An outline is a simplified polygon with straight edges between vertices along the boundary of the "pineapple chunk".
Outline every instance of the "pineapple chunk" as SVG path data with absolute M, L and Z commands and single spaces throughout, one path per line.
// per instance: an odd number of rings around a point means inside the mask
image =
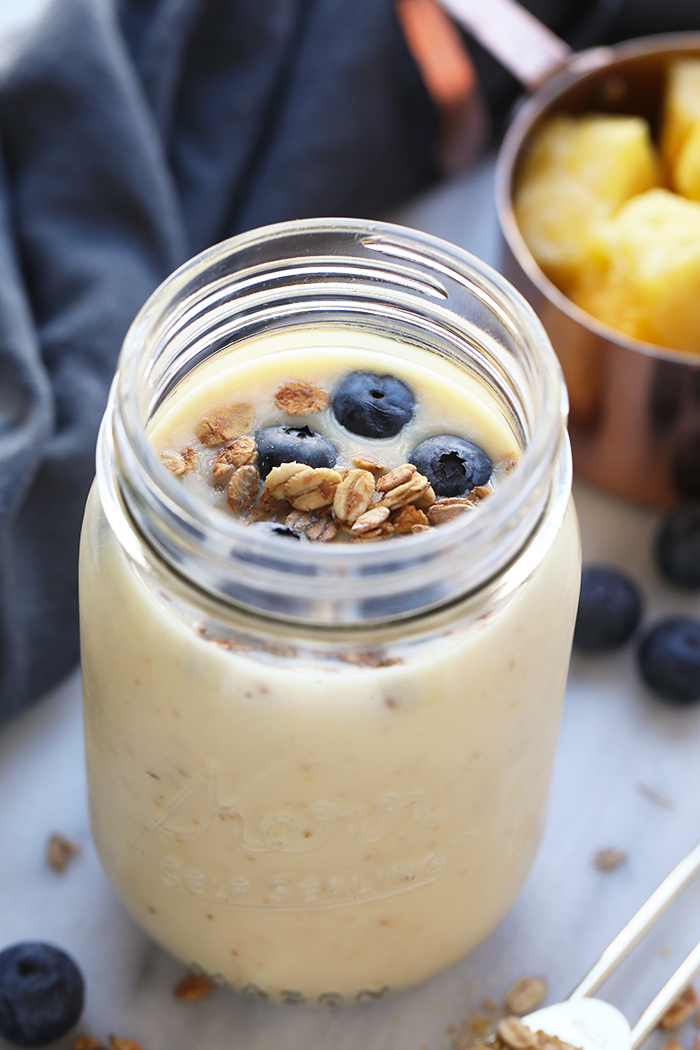
M 700 203 L 688 200 L 663 189 L 653 189 L 627 202 L 617 214 L 598 228 L 599 252 L 607 256 L 608 269 L 595 275 L 588 272 L 570 296 L 579 306 L 611 327 L 628 335 L 658 345 L 682 351 L 700 353 Z
M 595 234 L 596 223 L 607 219 L 631 197 L 660 184 L 660 164 L 651 140 L 648 123 L 639 117 L 591 114 L 581 117 L 562 115 L 552 118 L 540 130 L 525 161 L 514 196 L 515 213 L 522 235 L 536 260 L 548 277 L 566 293 L 584 271 L 601 269 L 605 264 L 599 253 L 599 242 Z
M 700 120 L 686 138 L 677 160 L 674 171 L 674 177 L 675 187 L 680 194 L 692 200 L 700 201 Z
M 680 192 L 684 192 L 680 187 L 678 167 L 689 139 L 700 124 L 700 59 L 689 58 L 676 60 L 669 68 L 660 135 L 661 151 L 670 186 Z

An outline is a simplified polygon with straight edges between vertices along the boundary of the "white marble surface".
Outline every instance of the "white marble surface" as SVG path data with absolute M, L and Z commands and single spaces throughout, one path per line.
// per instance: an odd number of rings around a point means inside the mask
M 145 1050 L 438 1050 L 450 1047 L 449 1025 L 457 1024 L 487 996 L 499 1000 L 513 979 L 525 973 L 542 973 L 550 982 L 549 1003 L 565 997 L 621 926 L 674 865 L 700 838 L 700 706 L 685 710 L 666 707 L 649 696 L 637 678 L 633 647 L 603 658 L 573 658 L 545 838 L 536 864 L 517 903 L 497 930 L 467 958 L 426 985 L 370 1006 L 327 1012 L 249 1002 L 222 988 L 197 1005 L 174 1002 L 171 989 L 185 970 L 138 930 L 117 902 L 101 870 L 90 841 L 85 797 L 78 675 L 0 734 L 0 946 L 25 939 L 49 939 L 73 953 L 87 976 L 87 1005 L 80 1028 L 104 1039 L 109 1031 L 138 1040 Z M 646 596 L 646 621 L 670 612 L 700 613 L 700 599 L 679 594 L 660 582 L 651 561 L 651 541 L 659 519 L 653 513 L 630 507 L 579 482 L 575 487 L 586 561 L 608 562 L 627 570 L 640 582 Z M 700 882 L 691 886 L 601 992 L 633 1021 L 700 936 Z M 494 263 L 498 254 L 492 195 L 493 162 L 488 158 L 465 176 L 437 188 L 392 218 L 450 239 Z M 57 829 L 81 844 L 83 852 L 61 876 L 48 869 L 43 855 L 46 837 Z M 43 0 L 0 0 L 0 30 L 19 28 Z M 591 855 L 605 845 L 625 848 L 629 858 L 617 871 L 604 874 L 592 868 Z M 689 1026 L 680 1036 L 687 1048 L 693 1036 Z M 70 1046 L 68 1038 L 55 1045 L 61 1050 Z

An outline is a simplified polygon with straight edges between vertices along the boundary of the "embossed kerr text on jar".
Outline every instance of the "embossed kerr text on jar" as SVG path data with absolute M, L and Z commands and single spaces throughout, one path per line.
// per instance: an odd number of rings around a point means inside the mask
M 87 508 L 81 554 L 81 602 L 86 739 L 92 825 L 102 863 L 124 904 L 157 941 L 192 966 L 255 997 L 325 1004 L 368 1000 L 429 977 L 467 952 L 497 924 L 514 900 L 530 868 L 541 834 L 570 650 L 580 566 L 565 424 L 566 402 L 558 366 L 536 317 L 503 279 L 456 247 L 400 228 L 347 220 L 315 220 L 254 231 L 209 250 L 169 278 L 145 305 L 127 336 L 100 438 L 97 477 Z M 391 421 L 365 425 L 364 396 Z

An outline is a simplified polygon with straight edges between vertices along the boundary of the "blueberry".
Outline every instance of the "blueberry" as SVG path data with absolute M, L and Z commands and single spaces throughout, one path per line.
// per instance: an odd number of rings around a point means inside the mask
M 676 704 L 686 704 L 700 700 L 700 620 L 684 617 L 666 619 L 651 628 L 642 640 L 638 653 L 639 668 L 646 683 L 653 692 L 662 698 Z
M 657 537 L 655 551 L 658 567 L 663 576 L 676 585 L 691 590 L 700 588 L 700 504 L 696 503 L 684 506 L 670 514 L 663 523 Z
M 255 531 L 264 532 L 268 534 L 282 537 L 286 539 L 291 539 L 300 540 L 300 534 L 294 530 L 280 523 L 273 521 L 261 521 L 253 523 L 247 527 Z
M 36 942 L 25 942 L 9 947 L 0 953 L 0 1034 L 19 1046 L 40 1046 L 60 1038 L 76 1024 L 83 1010 L 84 983 L 80 972 L 71 958 L 61 950 L 49 944 Z
M 487 455 L 476 445 L 464 439 L 450 435 L 440 435 L 426 439 L 414 448 L 407 459 L 427 478 L 438 497 L 455 497 L 467 494 L 472 488 L 485 484 L 490 478 L 492 471 L 492 465 Z
M 287 462 L 300 462 L 315 468 L 322 467 L 334 467 L 337 457 L 336 452 L 332 444 L 326 439 L 305 426 L 299 428 L 284 425 L 265 428 L 256 435 L 256 441 L 258 452 L 258 469 L 262 478 L 266 477 L 273 468 Z
M 641 597 L 636 586 L 630 579 L 614 569 L 602 567 L 588 567 L 582 571 L 581 588 L 573 642 L 577 649 L 592 652 L 610 650 L 620 647 L 632 636 L 640 621 L 642 609 Z
M 332 403 L 333 412 L 339 423 L 352 433 L 369 438 L 387 438 L 395 436 L 412 417 L 415 403 L 412 392 L 404 382 L 390 374 L 381 376 L 368 372 L 353 372 L 343 378 L 334 392 Z

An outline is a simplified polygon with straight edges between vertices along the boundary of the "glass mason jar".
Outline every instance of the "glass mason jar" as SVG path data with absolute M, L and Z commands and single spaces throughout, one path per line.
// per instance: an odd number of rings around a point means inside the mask
M 311 220 L 252 231 L 212 248 L 180 268 L 148 299 L 126 337 L 100 436 L 96 480 L 87 506 L 81 552 L 81 605 L 86 743 L 92 827 L 104 868 L 126 907 L 157 941 L 194 968 L 258 998 L 322 1004 L 368 1000 L 422 980 L 453 963 L 486 936 L 512 904 L 531 866 L 540 838 L 569 660 L 580 573 L 579 535 L 573 507 L 564 382 L 545 333 L 525 301 L 492 269 L 447 242 L 391 225 L 346 220 Z M 159 405 L 204 361 L 273 331 L 305 332 L 320 327 L 385 336 L 460 368 L 495 399 L 522 449 L 518 464 L 474 511 L 430 530 L 380 544 L 287 544 L 193 499 L 162 463 L 146 434 Z

